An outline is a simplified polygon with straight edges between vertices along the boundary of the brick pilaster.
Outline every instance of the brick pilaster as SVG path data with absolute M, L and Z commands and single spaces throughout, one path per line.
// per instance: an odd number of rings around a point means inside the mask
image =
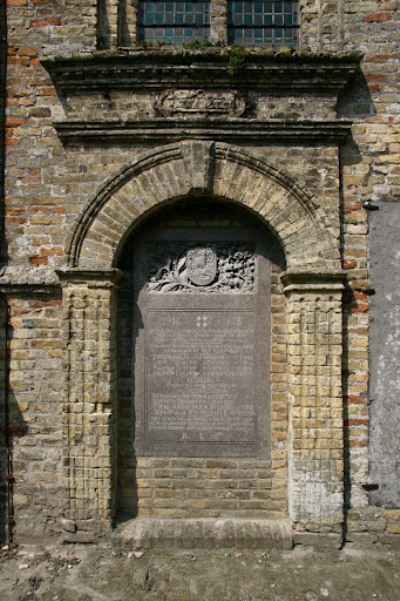
M 342 331 L 341 301 L 343 284 L 338 273 L 320 275 L 316 278 L 309 274 L 287 274 L 283 277 L 287 299 L 288 361 L 289 422 L 291 445 L 289 465 L 291 483 L 289 493 L 290 505 L 294 526 L 299 532 L 319 532 L 323 526 L 325 533 L 340 534 L 343 520 L 343 419 L 341 379 Z
M 115 273 L 105 273 L 89 274 L 80 272 L 64 276 L 63 296 L 64 308 L 64 354 L 66 376 L 63 418 L 63 443 L 64 453 L 63 462 L 65 491 L 64 502 L 65 516 L 74 521 L 97 519 L 109 526 L 114 510 L 113 487 L 115 448 L 114 426 L 115 420 L 114 394 L 116 375 L 116 358 L 114 336 L 114 289 Z

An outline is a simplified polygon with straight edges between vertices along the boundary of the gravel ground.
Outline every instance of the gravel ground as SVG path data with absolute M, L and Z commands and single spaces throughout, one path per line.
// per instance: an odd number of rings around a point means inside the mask
M 65 545 L 56 547 L 22 546 L 2 549 L 0 559 L 0 601 L 151 601 L 386 601 L 400 601 L 400 552 L 391 552 L 386 549 L 364 551 L 348 547 L 341 551 L 318 553 L 309 548 L 297 548 L 290 552 L 274 552 L 221 550 L 164 552 L 158 551 L 116 551 L 108 546 Z

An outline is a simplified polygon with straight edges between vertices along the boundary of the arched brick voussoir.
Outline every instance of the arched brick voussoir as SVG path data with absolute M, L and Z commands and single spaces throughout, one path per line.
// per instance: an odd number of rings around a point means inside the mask
M 151 209 L 171 199 L 181 197 L 189 192 L 182 161 L 157 166 L 152 169 L 139 174 L 134 180 L 129 181 L 119 190 L 108 199 L 98 214 L 87 234 L 81 248 L 79 267 L 83 269 L 109 269 L 114 265 L 118 251 L 136 222 Z
M 214 196 L 230 199 L 242 204 L 264 220 L 271 230 L 280 238 L 275 226 L 274 221 L 282 210 L 282 206 L 287 206 L 286 200 L 287 192 L 281 188 L 272 180 L 267 178 L 261 173 L 249 169 L 245 169 L 240 165 L 223 159 L 217 163 L 215 170 L 215 178 L 213 190 Z
M 250 190 L 257 189 L 255 202 L 247 195 L 243 195 L 244 204 L 250 207 L 266 221 L 279 237 L 285 249 L 288 243 L 285 239 L 286 234 L 276 222 L 276 210 L 281 209 L 280 218 L 282 222 L 289 220 L 291 225 L 298 219 L 299 240 L 304 237 L 299 233 L 305 222 L 309 224 L 308 233 L 312 231 L 313 245 L 309 239 L 308 248 L 312 248 L 304 259 L 304 252 L 298 247 L 297 252 L 303 256 L 302 264 L 316 267 L 319 262 L 318 268 L 340 269 L 340 262 L 337 235 L 332 232 L 331 222 L 323 208 L 284 171 L 269 163 L 263 158 L 253 155 L 249 152 L 223 143 L 216 145 L 215 154 L 217 162 L 236 163 L 236 167 L 225 174 L 219 173 L 219 186 L 223 179 L 228 187 L 232 179 L 231 192 L 235 189 L 241 189 L 238 183 L 243 176 L 243 171 L 250 171 L 252 183 Z M 261 174 L 265 184 L 260 184 L 255 174 Z M 293 260 L 287 255 L 288 268 Z M 234 193 L 227 196 L 234 198 Z M 312 255 L 316 248 L 318 253 Z M 290 245 L 293 249 L 293 238 Z M 290 253 L 293 258 L 296 252 Z
M 214 193 L 218 196 L 232 199 L 245 205 L 261 217 L 281 242 L 285 249 L 287 264 L 293 267 L 304 266 L 321 269 L 330 266 L 334 267 L 333 263 L 329 256 L 332 249 L 333 239 L 318 222 L 317 216 L 312 215 L 318 208 L 311 206 L 306 206 L 292 191 L 282 186 L 280 182 L 270 178 L 260 170 L 231 160 L 224 156 L 217 163 L 215 170 Z M 308 241 L 305 245 L 303 232 L 307 232 Z M 313 254 L 305 252 L 305 247 L 309 251 L 313 250 Z M 301 261 L 295 258 L 301 256 Z
M 147 213 L 168 201 L 200 193 L 230 200 L 248 208 L 265 222 L 280 240 L 286 255 L 287 268 L 307 267 L 311 269 L 332 268 L 338 267 L 338 240 L 327 227 L 322 209 L 283 172 L 247 151 L 225 144 L 197 141 L 191 141 L 167 146 L 145 156 L 135 164 L 122 170 L 93 200 L 77 225 L 70 244 L 70 265 L 83 269 L 107 270 L 115 266 L 119 252 L 132 229 Z

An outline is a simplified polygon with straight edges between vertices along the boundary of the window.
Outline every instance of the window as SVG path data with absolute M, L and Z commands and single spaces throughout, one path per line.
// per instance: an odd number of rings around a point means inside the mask
M 228 0 L 228 31 L 230 44 L 241 44 L 249 46 L 262 46 L 279 47 L 284 45 L 293 46 L 298 46 L 298 0 L 272 1 L 234 1 Z
M 143 0 L 140 5 L 139 22 L 140 42 L 156 43 L 158 42 L 167 44 L 176 45 L 197 41 L 208 41 L 210 28 L 210 0 L 200 0 L 182 1 L 178 0 L 170 2 L 166 1 L 157 1 Z
M 228 43 L 250 46 L 265 46 L 278 48 L 285 45 L 297 47 L 299 26 L 298 7 L 298 0 L 273 0 L 246 1 L 226 0 L 227 13 L 218 9 L 217 0 L 166 1 L 142 0 L 139 6 L 139 43 L 178 45 L 198 41 L 206 42 L 210 40 L 226 42 L 226 33 Z

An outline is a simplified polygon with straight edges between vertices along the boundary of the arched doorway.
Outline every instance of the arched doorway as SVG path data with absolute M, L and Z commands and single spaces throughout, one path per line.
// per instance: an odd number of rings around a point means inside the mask
M 120 285 L 119 324 L 119 398 L 121 403 L 119 423 L 118 498 L 119 513 L 126 516 L 213 517 L 270 517 L 287 513 L 286 473 L 277 471 L 276 452 L 278 447 L 287 452 L 287 402 L 282 402 L 283 391 L 271 393 L 271 376 L 281 378 L 286 359 L 284 343 L 284 304 L 283 289 L 278 277 L 285 267 L 283 253 L 275 236 L 246 209 L 206 196 L 196 196 L 167 206 L 133 232 L 121 256 L 121 269 L 133 274 Z
M 340 540 L 343 518 L 343 443 L 341 359 L 343 338 L 341 303 L 344 273 L 340 270 L 340 238 L 335 227 L 337 213 L 327 214 L 321 200 L 314 199 L 286 173 L 270 165 L 266 159 L 231 145 L 199 141 L 188 141 L 153 150 L 119 172 L 91 200 L 70 235 L 67 270 L 60 272 L 65 312 L 65 402 L 63 406 L 65 483 L 64 514 L 72 519 L 95 524 L 96 531 L 111 526 L 118 507 L 132 516 L 138 508 L 141 515 L 185 518 L 189 511 L 203 515 L 207 502 L 202 496 L 204 479 L 215 480 L 216 498 L 207 500 L 208 516 L 217 518 L 235 506 L 235 520 L 250 513 L 264 525 L 270 509 L 275 517 L 288 514 L 296 535 L 319 532 L 321 528 L 335 540 Z M 269 467 L 261 457 L 144 456 L 135 457 L 132 430 L 132 382 L 133 248 L 128 249 L 142 223 L 178 199 L 197 200 L 213 199 L 209 207 L 225 198 L 228 208 L 241 207 L 247 214 L 256 216 L 279 240 L 287 262 L 284 274 L 271 274 L 271 455 Z M 240 499 L 238 481 L 245 483 L 251 469 L 258 489 L 251 499 Z M 115 302 L 118 296 L 121 329 L 117 330 Z M 194 470 L 192 478 L 187 477 L 188 464 Z

